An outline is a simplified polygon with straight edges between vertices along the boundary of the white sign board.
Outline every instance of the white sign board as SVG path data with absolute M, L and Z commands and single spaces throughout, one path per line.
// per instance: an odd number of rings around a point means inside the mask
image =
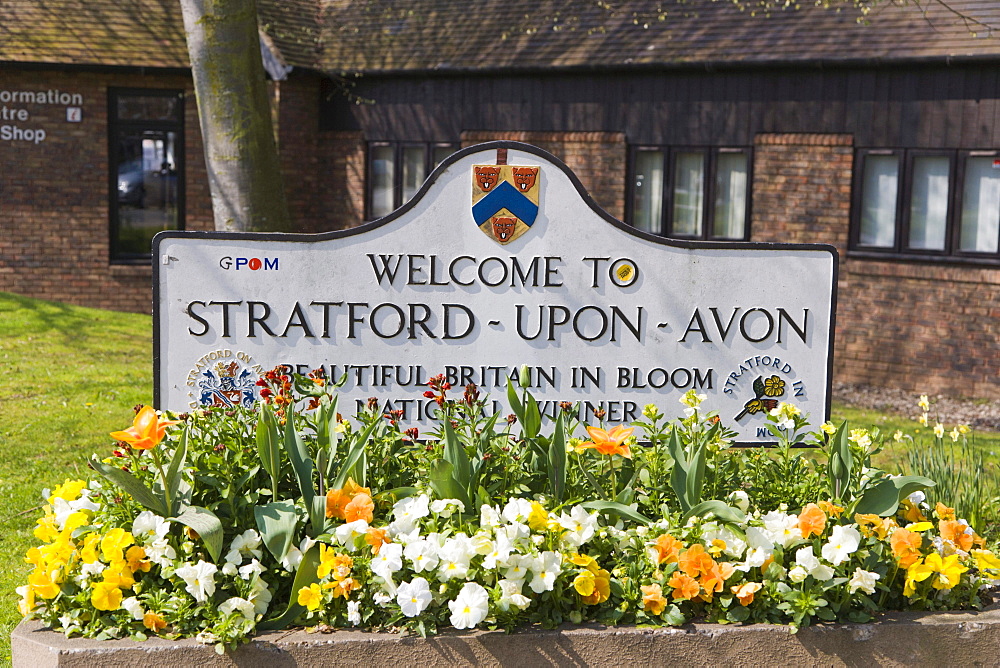
M 679 399 L 689 388 L 706 395 L 705 410 L 717 410 L 745 444 L 770 442 L 763 411 L 781 401 L 795 403 L 817 423 L 828 417 L 837 256 L 831 245 L 677 242 L 637 231 L 599 210 L 570 171 L 553 156 L 525 144 L 497 142 L 461 150 L 442 164 L 407 205 L 385 218 L 352 230 L 313 235 L 165 232 L 154 239 L 156 406 L 181 412 L 202 405 L 253 401 L 258 375 L 278 365 L 303 373 L 322 366 L 332 379 L 348 374 L 341 406 L 363 405 L 373 396 L 385 410 L 401 410 L 407 426 L 425 425 L 437 406 L 423 395 L 429 378 L 444 372 L 459 397 L 465 384 L 474 383 L 503 411 L 507 379 L 523 365 L 530 367 L 532 389 L 544 413 L 554 416 L 561 402 L 579 403 L 579 417 L 594 424 L 593 409 L 603 410 L 607 425 L 640 419 L 644 404 L 654 403 L 670 417 L 683 413 Z

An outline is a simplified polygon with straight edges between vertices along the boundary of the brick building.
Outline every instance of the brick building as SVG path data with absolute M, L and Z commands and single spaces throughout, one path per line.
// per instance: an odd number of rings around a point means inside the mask
M 524 2 L 259 0 L 264 58 L 271 80 L 276 129 L 293 216 L 302 232 L 345 228 L 382 216 L 406 201 L 442 157 L 461 147 L 497 138 L 536 144 L 564 160 L 608 212 L 642 229 L 681 239 L 826 242 L 841 250 L 834 380 L 1000 398 L 1000 36 L 1000 5 L 990 0 L 955 0 L 949 6 L 884 6 L 863 26 L 852 13 L 809 8 L 754 19 L 727 3 L 692 0 L 678 5 L 641 1 L 612 10 L 595 3 Z M 0 9 L 0 290 L 103 308 L 148 311 L 151 297 L 148 240 L 159 229 L 210 229 L 211 209 L 180 12 L 175 2 L 88 0 L 10 0 Z

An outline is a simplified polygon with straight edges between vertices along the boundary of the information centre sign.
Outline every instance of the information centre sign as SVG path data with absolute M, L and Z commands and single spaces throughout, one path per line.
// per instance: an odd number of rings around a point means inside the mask
M 341 406 L 363 406 L 373 397 L 384 411 L 401 410 L 407 426 L 422 426 L 434 415 L 436 404 L 422 395 L 431 376 L 444 373 L 458 393 L 472 382 L 504 413 L 506 382 L 525 364 L 529 370 L 532 390 L 545 414 L 554 415 L 563 401 L 575 404 L 580 418 L 593 424 L 595 408 L 609 425 L 640 419 L 644 404 L 655 403 L 669 418 L 683 413 L 679 398 L 691 388 L 708 397 L 703 404 L 739 432 L 742 443 L 771 442 L 763 415 L 780 401 L 792 402 L 818 422 L 829 417 L 837 260 L 836 249 L 826 245 L 678 242 L 637 231 L 599 209 L 565 165 L 539 148 L 512 142 L 495 142 L 465 149 L 446 159 L 409 203 L 386 218 L 350 230 L 311 235 L 164 232 L 153 241 L 156 406 L 181 412 L 202 405 L 250 404 L 255 398 L 258 375 L 280 364 L 301 374 L 322 366 L 332 379 L 347 375 Z

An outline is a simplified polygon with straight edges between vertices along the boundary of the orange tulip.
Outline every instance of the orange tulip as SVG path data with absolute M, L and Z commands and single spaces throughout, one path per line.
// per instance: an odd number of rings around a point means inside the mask
M 149 450 L 155 447 L 164 438 L 167 426 L 178 424 L 178 421 L 160 420 L 154 409 L 148 406 L 143 406 L 134 419 L 132 427 L 122 431 L 113 432 L 109 435 L 118 441 L 127 443 L 136 449 Z
M 587 426 L 587 430 L 592 440 L 581 443 L 577 447 L 577 452 L 591 448 L 596 449 L 599 454 L 611 456 L 616 454 L 631 459 L 630 445 L 624 443 L 632 434 L 635 429 L 619 425 L 608 431 L 600 428 Z

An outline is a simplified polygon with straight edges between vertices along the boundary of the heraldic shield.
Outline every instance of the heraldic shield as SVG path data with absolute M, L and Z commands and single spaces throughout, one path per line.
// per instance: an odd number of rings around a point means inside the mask
M 473 165 L 472 185 L 472 212 L 475 223 L 483 232 L 502 245 L 506 245 L 524 234 L 534 222 L 538 213 L 540 185 L 540 168 L 536 166 L 518 166 L 499 164 L 495 165 Z

